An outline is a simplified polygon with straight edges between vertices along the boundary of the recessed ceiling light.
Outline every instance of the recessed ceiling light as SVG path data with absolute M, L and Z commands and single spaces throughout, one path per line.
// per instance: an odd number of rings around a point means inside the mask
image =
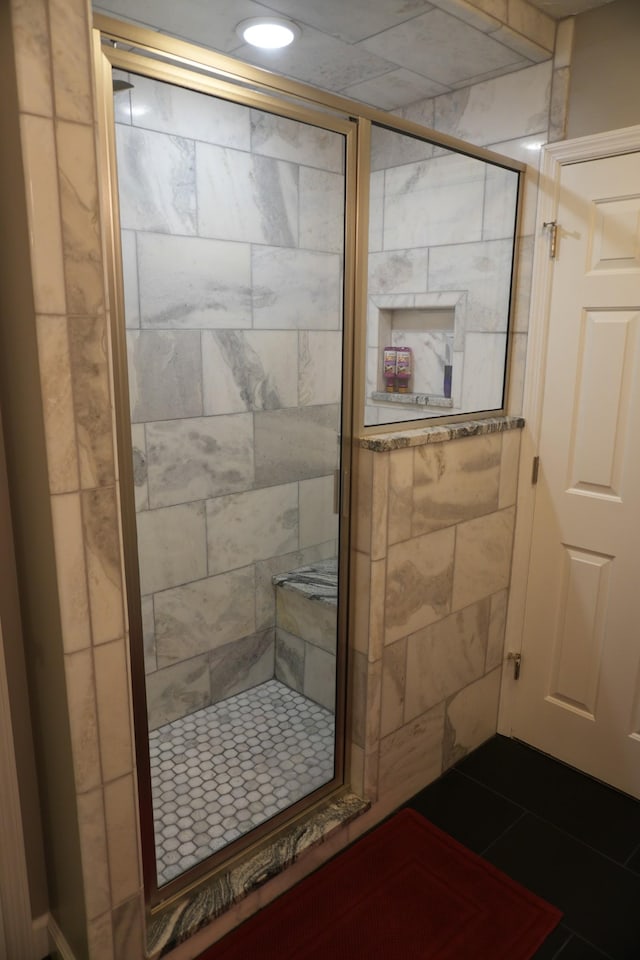
M 266 49 L 278 49 L 287 46 L 301 34 L 300 28 L 295 24 L 287 19 L 274 17 L 275 18 L 253 18 L 242 21 L 235 29 L 238 34 L 247 44 Z

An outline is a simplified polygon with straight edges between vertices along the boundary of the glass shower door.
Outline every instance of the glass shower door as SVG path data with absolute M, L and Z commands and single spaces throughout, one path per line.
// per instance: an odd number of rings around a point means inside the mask
M 146 77 L 116 71 L 115 110 L 135 515 L 127 536 L 139 571 L 144 666 L 154 840 L 159 887 L 334 780 L 338 598 L 340 434 L 342 413 L 343 297 L 345 214 L 345 136 L 340 132 Z

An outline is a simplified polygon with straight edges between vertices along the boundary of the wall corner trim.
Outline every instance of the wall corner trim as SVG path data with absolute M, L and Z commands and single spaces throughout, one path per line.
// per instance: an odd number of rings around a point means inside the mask
M 49 952 L 51 946 L 48 929 L 50 916 L 47 912 L 33 919 L 32 926 L 32 934 L 34 953 L 34 957 L 38 959 L 46 957 Z
M 60 960 L 78 960 L 74 954 L 56 921 L 50 914 L 47 918 L 47 928 L 51 944 L 59 954 Z

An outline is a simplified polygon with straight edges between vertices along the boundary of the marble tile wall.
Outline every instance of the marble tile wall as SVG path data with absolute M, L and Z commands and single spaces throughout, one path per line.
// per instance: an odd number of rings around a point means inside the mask
M 517 430 L 377 452 L 359 449 L 360 502 L 355 520 L 352 578 L 357 596 L 353 638 L 354 675 L 351 682 L 354 710 L 365 719 L 356 730 L 354 752 L 365 796 L 385 806 L 403 801 L 496 731 L 498 703 L 515 512 L 516 480 L 520 437 Z M 357 709 L 361 700 L 367 704 L 365 712 Z
M 554 58 L 508 75 L 483 81 L 468 87 L 407 106 L 398 111 L 399 115 L 480 146 L 487 147 L 526 164 L 524 197 L 518 241 L 516 292 L 508 405 L 508 413 L 514 415 L 521 413 L 528 324 L 533 253 L 533 237 L 537 201 L 540 149 L 546 143 L 564 139 L 565 134 L 568 78 L 570 69 L 574 24 L 573 17 L 558 22 Z M 482 241 L 493 243 L 504 229 L 506 208 L 494 199 L 497 185 L 490 176 L 486 184 L 486 193 L 494 198 L 493 215 L 486 221 Z M 494 331 L 494 346 L 485 345 L 482 361 L 498 362 L 504 346 L 497 341 Z M 407 161 L 391 153 L 388 144 L 381 144 L 383 152 L 378 165 L 390 166 Z M 436 269 L 441 283 L 449 282 L 444 267 L 430 261 L 429 268 Z M 479 400 L 484 403 L 487 399 L 480 388 Z M 378 182 L 373 189 L 379 194 L 383 186 Z M 408 292 L 405 283 L 401 292 Z M 382 176 L 382 170 L 373 176 Z
M 275 674 L 278 679 L 311 700 L 330 710 L 335 712 L 336 681 L 337 619 L 337 567 L 332 564 L 332 602 L 328 602 L 315 593 L 313 579 L 309 583 L 310 590 L 300 590 L 283 587 L 280 583 L 276 588 L 276 625 Z
M 337 466 L 342 371 L 341 296 L 343 217 L 343 152 L 341 136 L 138 76 L 129 76 L 134 88 L 116 95 L 117 138 L 130 395 L 149 696 L 149 720 L 152 728 L 275 675 L 275 597 L 261 570 L 275 562 L 279 569 L 293 557 L 307 561 L 336 552 L 338 525 L 333 509 L 333 473 Z
M 51 704 L 49 713 L 70 726 L 74 780 L 66 788 L 77 796 L 80 868 L 84 881 L 84 899 L 68 900 L 67 877 L 78 869 L 75 849 L 68 849 L 69 864 L 49 884 L 51 916 L 71 939 L 62 918 L 75 912 L 72 933 L 84 930 L 83 942 L 71 941 L 78 958 L 113 960 L 115 956 L 143 956 L 134 950 L 142 935 L 141 875 L 129 667 L 121 554 L 117 464 L 114 455 L 109 321 L 104 283 L 91 51 L 87 4 L 78 0 L 11 0 L 31 259 L 35 317 L 23 316 L 20 322 L 35 323 L 45 436 L 66 685 L 66 702 Z M 53 798 L 49 805 L 49 827 L 64 832 L 70 808 L 56 809 Z M 51 781 L 63 774 L 46 764 L 39 772 L 42 790 L 56 796 Z M 131 934 L 119 921 L 125 915 L 137 918 Z M 35 639 L 44 650 L 58 631 Z
M 558 25 L 555 59 L 402 108 L 397 114 L 480 146 L 488 147 L 526 164 L 524 200 L 520 227 L 508 413 L 517 414 L 521 411 L 528 322 L 540 148 L 543 144 L 564 138 L 573 27 L 573 20 L 569 17 Z M 472 402 L 484 407 L 496 399 L 485 390 L 488 378 L 479 374 L 487 364 L 499 367 L 505 346 L 504 339 L 493 330 L 491 320 L 504 306 L 491 300 L 490 289 L 481 290 L 483 254 L 505 258 L 507 251 L 500 249 L 500 237 L 505 235 L 507 208 L 499 196 L 500 172 L 489 171 L 484 194 L 491 199 L 491 213 L 483 219 L 482 236 L 457 250 L 455 260 L 449 260 L 449 249 L 431 251 L 428 261 L 419 247 L 385 252 L 384 189 L 386 176 L 391 173 L 396 183 L 402 164 L 420 171 L 433 155 L 434 147 L 400 149 L 405 143 L 388 132 L 379 131 L 371 181 L 372 219 L 370 226 L 371 250 L 379 251 L 370 260 L 370 293 L 378 300 L 381 294 L 408 295 L 425 292 L 428 277 L 429 289 L 452 289 L 467 272 L 476 303 L 476 323 L 471 329 L 479 352 L 477 361 L 468 361 L 461 381 L 473 384 L 465 389 L 454 380 L 454 401 L 466 405 Z M 370 354 L 367 365 L 368 391 L 376 381 L 379 366 L 375 336 L 377 313 L 369 317 Z M 405 418 L 406 414 L 387 409 L 383 420 L 392 421 Z M 367 410 L 368 423 L 381 422 L 378 411 L 370 405 Z M 461 353 L 453 359 L 462 361 Z
M 388 343 L 403 343 L 414 350 L 413 391 L 443 396 L 445 363 L 453 364 L 453 408 L 446 413 L 501 408 L 513 243 L 512 239 L 517 196 L 517 175 L 503 168 L 489 166 L 482 161 L 428 146 L 428 158 L 408 161 L 394 140 L 405 143 L 407 136 L 374 127 L 372 131 L 372 165 L 369 281 L 367 397 L 381 388 L 381 349 Z M 438 293 L 455 296 L 453 350 L 442 349 L 432 349 L 428 331 L 421 336 L 415 323 L 392 319 L 391 336 L 386 335 L 388 310 L 416 306 L 417 296 Z M 368 400 L 365 421 L 368 426 L 396 419 L 414 419 L 439 415 L 439 411 L 403 407 L 402 411 Z M 381 310 L 381 293 L 388 307 Z

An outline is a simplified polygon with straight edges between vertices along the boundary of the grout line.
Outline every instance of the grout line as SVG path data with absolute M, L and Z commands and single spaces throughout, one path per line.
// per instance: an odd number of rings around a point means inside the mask
M 630 861 L 636 854 L 640 852 L 640 843 L 638 843 L 632 850 L 628 857 L 624 860 L 624 866 L 629 869 L 628 865 Z M 637 871 L 631 871 L 635 873 Z
M 593 949 L 602 960 L 615 960 L 611 954 L 607 953 L 598 947 L 574 930 L 567 927 L 566 930 L 570 933 L 569 937 L 554 956 L 551 960 L 561 960 L 566 947 L 575 939 L 580 943 Z
M 565 926 L 565 929 L 568 935 L 566 940 L 561 945 L 557 951 L 554 954 L 551 960 L 558 960 L 565 949 L 568 945 L 573 939 L 576 933 L 571 929 Z M 535 954 L 533 959 L 535 960 Z
M 497 796 L 526 812 L 531 812 L 519 802 L 502 793 L 483 781 L 476 778 L 461 770 L 456 765 L 449 769 L 451 769 L 461 776 L 478 785 Z
M 606 860 L 617 867 L 633 876 L 638 877 L 637 873 L 626 866 L 626 861 L 618 860 L 562 827 L 548 818 L 516 801 L 485 783 L 457 769 L 456 772 L 493 793 L 497 796 L 521 808 L 524 812 L 528 813 L 543 823 L 547 824 L 577 843 Z M 640 845 L 635 849 L 640 849 Z
M 523 808 L 522 811 L 518 817 L 495 837 L 481 852 L 480 856 L 484 857 L 487 852 L 501 839 L 530 812 Z

